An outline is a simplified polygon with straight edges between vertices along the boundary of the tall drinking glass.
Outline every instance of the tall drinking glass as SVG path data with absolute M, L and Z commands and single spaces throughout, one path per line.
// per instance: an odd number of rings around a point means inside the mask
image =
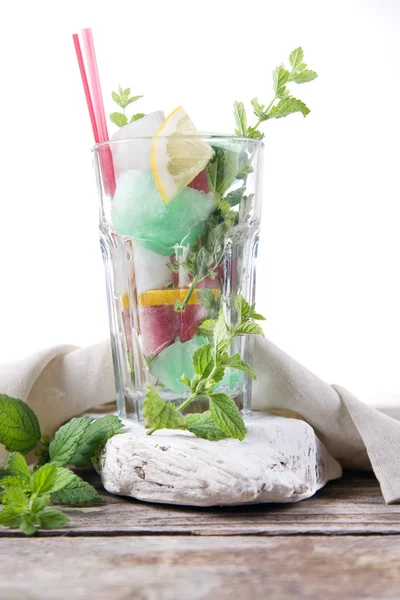
M 197 348 L 207 342 L 201 327 L 206 320 L 214 319 L 221 309 L 228 324 L 234 324 L 237 319 L 234 303 L 236 295 L 241 294 L 251 304 L 255 301 L 256 263 L 261 213 L 263 144 L 260 140 L 213 135 L 189 136 L 174 139 L 175 156 L 166 166 L 173 175 L 177 164 L 184 170 L 186 151 L 199 139 L 210 148 L 210 159 L 206 167 L 167 202 L 163 201 L 151 158 L 155 138 L 131 138 L 99 144 L 92 148 L 100 198 L 100 243 L 104 262 L 112 349 L 118 409 L 120 417 L 142 418 L 142 403 L 149 384 L 153 385 L 163 399 L 179 403 L 188 396 L 188 389 L 180 380 L 183 374 L 190 379 L 194 374 L 192 355 Z M 219 384 L 219 391 L 229 394 L 246 414 L 251 409 L 251 379 L 246 372 L 229 369 Z M 252 361 L 252 342 L 250 336 L 236 339 L 228 352 L 237 353 L 251 365 Z M 157 143 L 168 145 L 170 139 L 157 137 Z M 193 148 L 189 153 L 193 161 Z

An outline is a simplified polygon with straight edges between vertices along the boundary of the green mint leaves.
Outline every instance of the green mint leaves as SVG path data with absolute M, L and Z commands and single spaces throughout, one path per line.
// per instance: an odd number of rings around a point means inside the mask
M 148 390 L 143 405 L 143 415 L 145 419 L 145 426 L 155 429 L 167 428 L 174 429 L 179 428 L 184 424 L 185 420 L 182 414 L 178 412 L 174 404 L 165 402 L 160 397 L 152 386 L 148 386 Z
M 192 283 L 183 301 L 176 303 L 175 310 L 179 312 L 184 311 L 198 283 L 207 277 L 214 279 L 217 275 L 217 270 L 224 260 L 226 234 L 232 227 L 244 222 L 242 206 L 251 206 L 251 198 L 245 195 L 245 185 L 231 192 L 227 193 L 234 182 L 240 178 L 244 181 L 251 168 L 243 157 L 233 150 L 213 145 L 214 154 L 207 166 L 207 178 L 209 187 L 215 194 L 217 205 L 215 209 L 206 221 L 201 237 L 195 245 L 191 247 L 183 266 L 192 277 Z M 173 270 L 177 269 L 176 263 L 167 265 Z M 204 296 L 199 302 L 208 301 Z M 237 205 L 239 209 L 233 210 Z
M 317 72 L 307 69 L 307 65 L 303 62 L 304 58 L 304 53 L 301 47 L 300 47 L 291 52 L 289 60 L 292 70 L 289 77 L 289 81 L 293 81 L 296 83 L 304 83 L 309 82 L 313 80 L 318 77 Z
M 286 69 L 284 65 L 278 66 L 273 72 L 273 82 L 274 98 L 267 106 L 259 102 L 257 98 L 252 98 L 251 103 L 254 114 L 258 120 L 255 126 L 248 126 L 246 112 L 243 102 L 234 102 L 234 116 L 236 125 L 235 134 L 241 137 L 248 137 L 256 139 L 262 139 L 265 135 L 257 129 L 261 123 L 273 118 L 282 118 L 294 113 L 299 112 L 305 117 L 309 114 L 310 110 L 301 100 L 292 97 L 290 91 L 287 87 L 289 83 L 293 83 L 300 84 L 309 82 L 318 77 L 317 73 L 307 68 L 307 65 L 303 62 L 304 58 L 304 53 L 301 47 L 292 51 L 289 57 L 290 70 Z
M 57 431 L 53 440 L 50 444 L 49 449 L 50 460 L 55 464 L 59 466 L 63 466 L 70 463 L 71 460 L 74 455 L 85 432 L 90 426 L 92 420 L 88 417 L 72 418 L 68 423 L 64 425 Z
M 142 95 L 130 96 L 131 92 L 130 88 L 125 89 L 123 90 L 120 85 L 118 88 L 118 92 L 112 92 L 112 99 L 117 105 L 123 109 L 123 112 L 114 112 L 109 115 L 110 120 L 119 127 L 125 126 L 128 122 L 128 118 L 125 113 L 127 107 L 138 100 L 143 97 Z M 144 113 L 136 113 L 130 118 L 129 122 L 135 121 L 145 116 Z
M 233 400 L 227 395 L 223 393 L 217 393 L 209 395 L 210 403 L 210 412 L 216 426 L 228 436 L 239 440 L 243 440 L 247 432 L 242 416 Z
M 241 295 L 235 298 L 236 323 L 228 326 L 220 309 L 217 319 L 207 319 L 201 324 L 200 333 L 209 337 L 210 342 L 202 345 L 192 355 L 194 374 L 191 380 L 183 374 L 179 381 L 189 389 L 189 397 L 179 406 L 164 401 L 153 387 L 149 386 L 143 405 L 143 413 L 145 420 L 145 426 L 149 428 L 148 435 L 161 428 L 178 429 L 185 429 L 204 439 L 216 441 L 228 437 L 243 440 L 246 434 L 246 428 L 241 414 L 233 399 L 215 389 L 224 376 L 227 367 L 247 372 L 251 377 L 255 378 L 254 372 L 248 364 L 243 361 L 238 353 L 230 357 L 228 350 L 234 337 L 252 334 L 263 335 L 262 329 L 255 321 L 265 319 Z M 183 416 L 181 411 L 193 401 L 200 399 L 209 400 L 210 410 L 204 413 Z M 202 301 L 213 307 L 211 296 L 213 291 L 209 290 L 202 296 Z
M 74 454 L 69 462 L 75 466 L 79 467 L 83 467 L 88 465 L 93 457 L 97 454 L 98 450 L 102 448 L 111 437 L 120 432 L 123 427 L 123 425 L 119 418 L 110 414 L 99 419 L 95 419 L 85 431 L 83 436 L 82 436 Z
M 310 111 L 306 105 L 300 100 L 293 98 L 283 98 L 277 105 L 272 107 L 269 114 L 268 118 L 280 118 L 285 117 L 296 112 L 302 112 L 303 116 L 307 116 Z
M 3 490 L 1 497 L 1 501 L 4 507 L 0 514 L 0 525 L 19 529 L 26 535 L 34 535 L 38 528 L 51 529 L 64 526 L 70 519 L 61 511 L 47 508 L 55 500 L 64 499 L 63 493 L 68 491 L 72 487 L 76 489 L 83 488 L 84 492 L 71 497 L 70 502 L 76 503 L 100 501 L 100 497 L 93 488 L 68 469 L 49 463 L 30 473 L 24 458 L 20 453 L 12 453 L 7 460 L 6 471 L 10 474 L 0 480 L 0 486 Z
M 0 443 L 3 444 L 8 451 L 19 451 L 26 454 L 35 448 L 38 444 L 41 438 L 40 427 L 37 417 L 27 404 L 20 400 L 16 400 L 12 399 L 6 395 L 0 393 Z
M 27 535 L 32 535 L 40 528 L 49 529 L 64 526 L 69 518 L 60 511 L 46 508 L 55 501 L 70 504 L 82 504 L 101 501 L 100 497 L 94 488 L 66 467 L 67 463 L 77 466 L 86 466 L 90 461 L 113 435 L 119 433 L 124 424 L 113 414 L 95 420 L 86 416 L 73 419 L 59 429 L 51 441 L 48 435 L 41 435 L 39 423 L 36 416 L 30 407 L 20 400 L 0 394 L 0 442 L 11 452 L 6 465 L 5 476 L 0 479 L 1 503 L 5 506 L 0 513 L 0 525 L 17 528 Z M 23 456 L 36 448 L 39 459 L 35 471 L 31 473 Z
M 205 288 L 197 291 L 197 296 L 201 304 L 207 311 L 209 319 L 216 319 L 219 313 L 220 307 L 220 295 L 213 294 L 213 289 Z
M 222 439 L 226 439 L 228 437 L 216 424 L 213 416 L 210 411 L 205 411 L 203 414 L 196 413 L 187 415 L 186 420 L 186 429 L 198 437 L 204 439 L 211 441 L 218 441 Z
M 237 152 L 213 145 L 214 155 L 207 165 L 207 177 L 209 188 L 220 196 L 222 196 L 232 184 L 236 177 L 239 170 L 239 161 Z

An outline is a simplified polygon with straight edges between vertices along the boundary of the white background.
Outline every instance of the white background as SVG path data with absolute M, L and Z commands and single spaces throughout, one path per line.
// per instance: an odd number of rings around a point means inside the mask
M 0 362 L 21 357 L 37 349 L 60 343 L 91 344 L 108 336 L 106 304 L 97 228 L 97 199 L 89 149 L 93 140 L 70 34 L 88 25 L 93 28 L 107 112 L 113 110 L 110 93 L 118 84 L 146 97 L 134 107 L 145 112 L 161 108 L 167 113 L 182 103 L 199 129 L 232 132 L 232 101 L 257 96 L 264 102 L 271 98 L 271 70 L 302 44 L 307 64 L 321 75 L 316 81 L 296 88 L 296 92 L 313 110 L 305 120 L 300 114 L 267 124 L 263 224 L 258 276 L 258 310 L 267 316 L 266 335 L 322 378 L 346 386 L 367 403 L 384 406 L 400 404 L 400 286 L 399 185 L 400 93 L 400 3 L 395 0 L 275 1 L 189 0 L 109 2 L 39 2 L 8 2 L 1 10 L 1 111 Z

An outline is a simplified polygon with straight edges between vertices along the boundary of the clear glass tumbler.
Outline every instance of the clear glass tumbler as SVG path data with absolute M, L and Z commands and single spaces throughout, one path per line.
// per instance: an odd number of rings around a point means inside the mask
M 171 174 L 177 166 L 184 169 L 186 153 L 193 157 L 192 143 L 200 140 L 211 148 L 209 164 L 167 203 L 162 200 L 151 157 L 155 138 L 133 138 L 99 144 L 93 147 L 95 167 L 100 197 L 100 243 L 104 262 L 112 349 L 118 409 L 121 418 L 129 417 L 141 420 L 142 404 L 148 384 L 152 384 L 164 400 L 180 402 L 188 396 L 187 388 L 178 380 L 184 374 L 190 379 L 194 373 L 191 357 L 194 351 L 206 341 L 200 330 L 203 320 L 215 317 L 221 308 L 228 323 L 235 323 L 234 298 L 241 293 L 251 305 L 255 299 L 256 263 L 261 213 L 263 144 L 260 140 L 214 135 L 180 136 L 178 147 L 179 154 L 166 165 Z M 245 414 L 251 407 L 251 379 L 247 373 L 230 369 L 219 384 L 219 390 L 231 395 Z M 230 352 L 238 352 L 251 366 L 252 360 L 252 341 L 250 336 L 234 340 Z M 161 142 L 158 136 L 157 143 L 169 144 L 168 137 Z

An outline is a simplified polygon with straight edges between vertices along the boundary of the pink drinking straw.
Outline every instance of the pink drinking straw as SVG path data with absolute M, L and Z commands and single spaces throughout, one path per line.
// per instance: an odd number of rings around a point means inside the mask
M 84 64 L 81 48 L 79 38 L 77 34 L 73 34 L 73 40 L 77 57 L 79 67 L 83 86 L 88 109 L 95 141 L 97 143 L 99 143 L 99 136 L 93 106 L 92 100 L 90 95 L 90 91 Z
M 93 39 L 91 28 L 86 28 L 81 31 L 82 38 L 91 86 L 93 105 L 100 138 L 100 142 L 109 141 L 105 114 L 102 95 L 97 63 Z
M 92 125 L 96 143 L 107 142 L 109 141 L 105 114 L 100 82 L 93 40 L 91 29 L 85 29 L 81 31 L 82 39 L 82 43 L 85 53 L 87 71 L 89 75 L 90 88 L 88 84 L 83 59 L 81 52 L 82 65 L 89 95 L 88 107 L 91 120 L 93 116 Z M 104 187 L 107 194 L 113 196 L 115 191 L 115 177 L 112 156 L 109 146 L 107 145 L 99 148 L 99 153 L 101 168 L 103 175 Z M 86 96 L 85 82 L 82 77 L 85 93 Z M 73 35 L 75 46 L 76 47 L 75 37 Z M 80 63 L 78 54 L 77 52 L 78 63 Z M 80 49 L 79 39 L 78 44 Z

